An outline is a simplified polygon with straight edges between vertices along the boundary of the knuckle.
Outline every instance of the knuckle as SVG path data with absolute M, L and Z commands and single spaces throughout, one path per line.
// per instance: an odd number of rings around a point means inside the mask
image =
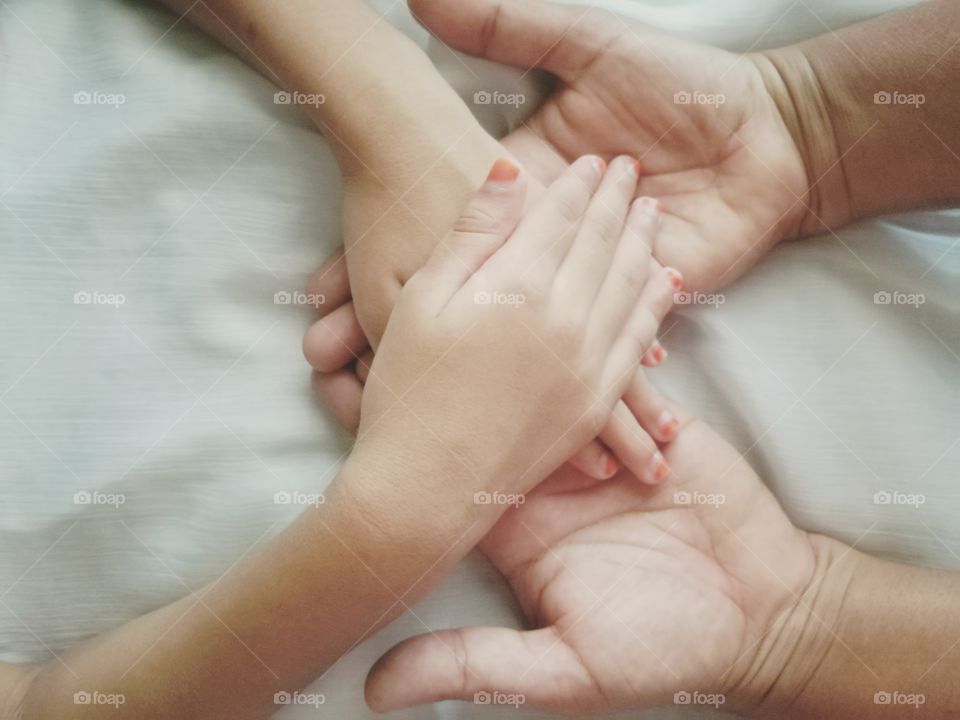
M 559 218 L 569 225 L 576 227 L 580 222 L 584 213 L 584 204 L 586 200 L 586 190 L 578 189 L 565 196 L 561 196 L 554 199 L 554 203 L 555 209 Z
M 453 226 L 453 232 L 468 234 L 479 233 L 483 234 L 493 232 L 499 226 L 499 218 L 494 209 L 481 203 L 470 203 L 463 211 Z

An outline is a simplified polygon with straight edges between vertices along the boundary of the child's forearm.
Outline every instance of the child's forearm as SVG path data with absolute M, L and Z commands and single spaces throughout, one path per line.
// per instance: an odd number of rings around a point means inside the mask
M 302 688 L 331 666 L 343 653 L 425 595 L 473 545 L 494 519 L 481 520 L 475 509 L 444 490 L 440 480 L 458 472 L 456 466 L 438 467 L 437 462 L 391 450 L 390 477 L 384 471 L 383 459 L 349 461 L 331 488 L 324 504 L 310 508 L 263 549 L 237 563 L 217 581 L 180 600 L 79 645 L 43 666 L 24 690 L 22 720 L 100 717 L 109 708 L 111 718 L 230 719 L 262 718 L 278 710 L 273 695 Z
M 281 87 L 305 94 L 303 108 L 326 134 L 345 174 L 350 175 L 370 173 L 391 185 L 400 183 L 392 174 L 409 175 L 408 185 L 422 175 L 423 169 L 457 145 L 460 153 L 474 147 L 478 156 L 476 184 L 482 179 L 497 142 L 484 133 L 451 88 L 439 78 L 429 59 L 418 46 L 360 0 L 279 0 L 270 4 L 248 0 L 213 0 L 195 5 L 187 0 L 162 0 L 166 4 L 215 37 Z M 419 137 L 421 147 L 410 147 L 410 139 Z M 423 129 L 424 119 L 429 119 L 429 133 Z

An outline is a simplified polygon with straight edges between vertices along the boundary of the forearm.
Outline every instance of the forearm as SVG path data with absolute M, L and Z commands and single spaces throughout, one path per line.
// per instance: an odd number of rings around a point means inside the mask
M 945 718 L 960 714 L 960 688 L 957 658 L 960 633 L 960 574 L 887 562 L 850 550 L 843 552 L 826 572 L 816 594 L 811 598 L 796 648 L 757 714 L 761 717 L 794 718 L 800 719 L 844 717 L 849 718 L 902 717 Z
M 806 162 L 811 191 L 805 201 L 810 209 L 800 231 L 805 235 L 867 216 L 960 202 L 960 125 L 955 121 L 960 111 L 960 95 L 955 80 L 960 74 L 960 54 L 954 46 L 960 22 L 960 4 L 950 0 L 935 0 L 904 11 L 888 14 L 799 44 L 754 56 Z
M 483 145 L 489 149 L 497 144 L 485 134 L 451 88 L 440 77 L 423 51 L 361 0 L 288 0 L 266 3 L 249 0 L 217 0 L 196 4 L 186 0 L 162 0 L 166 5 L 212 35 L 281 87 L 315 97 L 322 96 L 323 102 L 305 104 L 303 108 L 327 136 L 345 175 L 372 174 L 388 184 L 412 184 L 428 167 L 457 145 L 460 154 L 472 148 L 484 157 L 471 184 L 478 185 L 487 166 Z
M 44 665 L 25 691 L 22 720 L 102 717 L 103 703 L 122 698 L 111 718 L 263 718 L 275 711 L 274 693 L 302 688 L 332 665 L 347 650 L 426 594 L 477 540 L 469 507 L 447 501 L 443 508 L 417 491 L 417 476 L 428 469 L 397 461 L 390 477 L 377 469 L 348 463 L 329 491 L 326 503 L 309 509 L 260 551 L 228 571 L 221 579 L 185 598 L 84 643 Z M 93 704 L 74 704 L 74 693 L 91 693 Z M 404 487 L 403 501 L 398 500 L 398 487 Z

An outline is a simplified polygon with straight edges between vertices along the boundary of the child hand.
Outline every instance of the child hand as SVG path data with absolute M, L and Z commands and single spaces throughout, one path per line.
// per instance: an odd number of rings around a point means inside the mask
M 430 259 L 407 283 L 393 312 L 366 383 L 356 452 L 379 452 L 384 448 L 444 459 L 444 469 L 455 477 L 465 477 L 471 493 L 483 490 L 524 493 L 590 441 L 604 427 L 672 303 L 675 275 L 669 270 L 653 270 L 650 251 L 658 225 L 657 202 L 646 197 L 631 202 L 639 179 L 635 161 L 618 157 L 606 171 L 601 160 L 587 156 L 571 165 L 521 220 L 526 180 L 520 169 L 506 161 L 497 161 L 488 179 Z

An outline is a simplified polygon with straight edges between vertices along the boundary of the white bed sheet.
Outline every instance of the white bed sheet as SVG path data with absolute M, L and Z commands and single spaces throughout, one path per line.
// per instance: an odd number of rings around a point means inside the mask
M 311 395 L 299 339 L 311 316 L 306 309 L 274 304 L 275 292 L 300 290 L 307 274 L 338 242 L 339 178 L 324 141 L 295 109 L 272 104 L 274 88 L 221 48 L 158 8 L 136 3 L 8 0 L 0 5 L 0 249 L 0 657 L 10 661 L 38 660 L 202 586 L 293 517 L 297 509 L 272 503 L 275 491 L 315 492 L 329 482 L 349 442 Z M 749 455 L 798 524 L 898 560 L 960 569 L 957 474 L 960 463 L 960 295 L 960 213 L 948 211 L 866 222 L 829 236 L 781 246 L 727 294 L 724 306 L 677 313 L 666 338 L 672 360 L 655 374 L 663 389 L 694 408 Z M 672 31 L 738 49 L 782 44 L 901 5 L 897 2 L 642 0 L 608 4 Z M 498 574 L 474 554 L 411 613 L 355 649 L 311 689 L 327 697 L 319 717 L 372 718 L 360 695 L 366 669 L 393 642 L 425 630 L 467 624 L 517 624 L 522 622 Z M 479 81 L 449 51 L 433 43 L 434 59 L 465 97 L 513 72 L 467 58 Z M 444 703 L 396 714 L 397 718 L 504 718 L 513 713 L 464 703 Z M 921 308 L 874 305 L 875 291 L 924 293 Z M 126 501 L 120 508 L 74 504 L 75 492 L 122 492 Z M 876 491 L 924 493 L 921 507 L 874 504 Z M 76 92 L 123 93 L 120 107 L 74 104 Z M 77 291 L 124 295 L 123 306 L 73 304 Z M 389 7 L 388 18 L 423 43 L 428 40 L 400 4 Z M 312 708 L 289 708 L 282 718 L 318 717 Z M 643 717 L 694 717 L 676 708 L 651 712 Z M 517 118 L 490 116 L 484 122 L 503 129 Z

